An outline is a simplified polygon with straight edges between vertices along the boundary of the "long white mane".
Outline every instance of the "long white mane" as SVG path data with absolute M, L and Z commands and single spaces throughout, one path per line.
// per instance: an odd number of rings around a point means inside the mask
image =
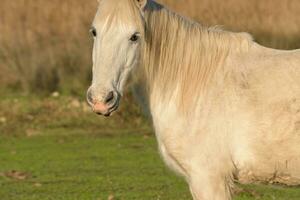
M 142 64 L 145 69 L 145 75 L 148 80 L 150 90 L 161 90 L 161 94 L 172 96 L 172 91 L 179 89 L 180 98 L 180 103 L 187 102 L 190 104 L 198 98 L 201 93 L 208 89 L 209 82 L 219 67 L 223 65 L 228 55 L 232 52 L 243 52 L 247 51 L 253 39 L 247 34 L 239 34 L 226 31 L 215 27 L 211 28 L 205 27 L 197 23 L 183 17 L 169 10 L 154 2 L 151 2 L 145 14 L 146 23 L 146 44 Z

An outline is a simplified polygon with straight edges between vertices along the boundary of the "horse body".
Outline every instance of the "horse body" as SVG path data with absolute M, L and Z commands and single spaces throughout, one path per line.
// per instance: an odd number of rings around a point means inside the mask
M 194 200 L 230 200 L 234 180 L 244 183 L 262 182 L 279 183 L 290 185 L 300 185 L 300 51 L 283 51 L 266 48 L 256 44 L 248 34 L 227 32 L 216 28 L 207 28 L 181 17 L 153 1 L 129 0 L 101 0 L 105 4 L 118 4 L 119 8 L 125 7 L 120 4 L 132 5 L 130 12 L 136 17 L 138 12 L 142 13 L 139 25 L 144 24 L 143 42 L 130 44 L 137 50 L 140 57 L 139 75 L 146 89 L 146 95 L 149 106 L 160 151 L 164 160 L 168 166 L 180 175 L 184 177 L 189 184 Z M 97 84 L 99 67 L 93 81 L 92 91 L 104 91 L 108 89 Z M 121 66 L 116 72 L 120 72 L 112 82 L 124 76 Z M 94 61 L 95 69 L 99 63 Z M 109 26 L 116 33 L 114 26 Z M 107 28 L 105 35 L 110 33 Z
M 279 183 L 289 185 L 300 185 L 300 85 L 300 70 L 299 65 L 300 51 L 285 52 L 266 50 L 253 43 L 248 53 L 244 56 L 238 55 L 241 59 L 236 59 L 236 55 L 229 56 L 224 68 L 228 68 L 232 70 L 219 70 L 222 72 L 227 71 L 220 84 L 220 74 L 215 76 L 218 80 L 213 79 L 209 94 L 202 98 L 191 117 L 187 119 L 176 105 L 176 95 L 169 101 L 155 100 L 157 96 L 164 96 L 157 90 L 153 91 L 151 103 L 151 111 L 160 150 L 167 165 L 188 180 L 196 199 L 230 199 L 230 188 L 234 179 L 242 183 L 252 183 L 256 182 Z M 216 194 L 220 194 L 219 198 Z
M 251 124 L 248 132 L 246 136 L 251 143 L 250 151 L 252 152 L 254 160 L 243 164 L 243 168 L 239 169 L 239 179 L 243 182 L 251 182 L 256 181 L 276 183 L 280 183 L 290 185 L 296 185 L 300 183 L 300 147 L 299 149 L 300 135 L 299 123 L 300 119 L 300 70 L 299 65 L 300 51 L 285 51 L 269 50 L 259 47 L 262 51 L 256 50 L 257 46 L 254 42 L 254 47 L 255 56 L 249 55 L 248 62 L 243 62 L 239 65 L 245 65 L 247 69 L 245 80 L 246 88 L 241 88 L 243 98 L 247 98 L 247 110 L 240 110 L 243 112 L 252 113 L 252 118 L 247 119 Z
M 210 88 L 210 92 L 199 104 L 192 117 L 187 120 L 176 105 L 176 97 L 171 101 L 155 101 L 155 97 L 151 102 L 151 109 L 155 128 L 161 153 L 166 163 L 178 173 L 184 176 L 191 185 L 191 191 L 195 190 L 195 199 L 224 199 L 229 198 L 229 191 L 233 178 L 242 183 L 265 182 L 292 185 L 300 185 L 300 150 L 299 146 L 300 140 L 300 86 L 299 51 L 285 52 L 266 50 L 253 43 L 253 53 L 249 52 L 238 61 L 235 55 L 228 57 L 227 65 L 222 66 L 233 70 L 223 75 L 223 81 L 217 80 Z M 157 89 L 152 96 L 163 96 Z M 220 198 L 215 197 L 217 191 L 221 192 Z M 208 196 L 196 196 L 206 192 Z M 221 74 L 217 74 L 215 78 L 220 78 Z M 215 181 L 209 185 L 210 179 Z M 229 70 L 219 70 L 223 72 Z

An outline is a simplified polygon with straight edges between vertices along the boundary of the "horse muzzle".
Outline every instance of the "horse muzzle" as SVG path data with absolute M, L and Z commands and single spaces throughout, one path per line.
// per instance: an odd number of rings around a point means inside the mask
M 90 105 L 93 111 L 94 112 L 99 115 L 102 115 L 108 117 L 115 111 L 118 109 L 119 105 L 120 97 L 119 93 L 112 91 L 103 96 L 102 100 L 99 100 L 93 97 L 93 94 L 91 89 L 89 89 L 87 93 L 87 101 L 89 105 Z

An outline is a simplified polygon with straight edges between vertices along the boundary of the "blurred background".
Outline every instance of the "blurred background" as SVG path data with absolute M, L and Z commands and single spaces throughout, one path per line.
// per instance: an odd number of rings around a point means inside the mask
M 1 87 L 6 88 L 45 93 L 56 91 L 72 94 L 81 95 L 91 80 L 91 38 L 89 34 L 89 29 L 97 7 L 97 1 L 91 0 L 87 1 L 79 0 L 54 0 L 50 1 L 40 0 L 1 0 L 0 15 L 0 51 Z M 300 2 L 296 0 L 227 0 L 225 4 L 219 0 L 164 0 L 163 3 L 173 9 L 206 25 L 221 25 L 228 29 L 235 31 L 245 31 L 251 33 L 258 42 L 269 47 L 284 49 L 300 48 Z
M 149 121 L 143 116 L 130 91 L 124 98 L 121 109 L 114 117 L 107 120 L 92 114 L 85 102 L 85 92 L 91 80 L 91 53 L 92 41 L 89 31 L 91 23 L 97 8 L 97 0 L 1 0 L 0 5 L 0 194 L 0 200 L 54 199 L 191 199 L 186 185 L 165 168 L 159 157 Z M 220 25 L 229 30 L 248 32 L 253 35 L 256 41 L 268 47 L 283 49 L 291 49 L 300 48 L 300 0 L 295 0 L 163 0 L 159 1 L 172 9 L 205 25 Z M 272 188 L 261 186 L 246 186 L 240 193 L 238 199 L 287 199 L 300 199 L 299 189 Z

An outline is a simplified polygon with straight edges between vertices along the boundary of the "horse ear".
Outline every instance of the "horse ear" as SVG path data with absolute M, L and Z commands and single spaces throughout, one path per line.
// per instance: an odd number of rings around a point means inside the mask
M 133 0 L 136 1 L 137 4 L 142 11 L 145 7 L 148 1 L 149 0 Z

